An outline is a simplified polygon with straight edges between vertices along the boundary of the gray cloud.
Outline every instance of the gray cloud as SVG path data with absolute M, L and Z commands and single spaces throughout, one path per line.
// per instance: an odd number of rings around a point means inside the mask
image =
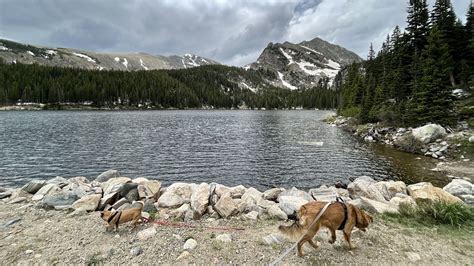
M 406 17 L 406 1 L 354 0 L 246 0 L 227 1 L 185 0 L 180 1 L 164 0 L 133 0 L 125 1 L 103 0 L 99 1 L 91 0 L 76 1 L 70 0 L 0 0 L 0 37 L 39 45 L 59 47 L 68 47 L 106 52 L 146 52 L 152 54 L 176 54 L 193 53 L 208 57 L 227 64 L 242 65 L 254 61 L 268 42 L 281 42 L 286 40 L 294 42 L 311 39 L 317 36 L 350 49 L 365 58 L 370 41 L 378 48 L 386 35 L 397 25 L 404 26 Z M 458 15 L 464 19 L 470 0 L 452 0 Z

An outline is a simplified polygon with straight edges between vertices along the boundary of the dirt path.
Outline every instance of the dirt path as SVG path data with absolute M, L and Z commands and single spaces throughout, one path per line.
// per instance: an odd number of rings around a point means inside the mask
M 275 232 L 279 222 L 265 221 L 218 220 L 200 222 L 196 225 L 207 226 L 245 227 L 245 231 L 225 231 L 190 228 L 179 228 L 164 226 L 156 226 L 157 234 L 148 240 L 138 240 L 136 233 L 154 225 L 143 225 L 131 233 L 128 226 L 120 228 L 118 233 L 106 233 L 101 220 L 96 212 L 77 217 L 66 217 L 66 212 L 54 211 L 47 211 L 33 207 L 24 207 L 20 204 L 12 205 L 0 203 L 0 225 L 19 217 L 21 221 L 7 227 L 0 227 L 0 258 L 3 265 L 41 263 L 45 264 L 64 263 L 86 264 L 97 263 L 129 264 L 134 263 L 176 263 L 176 259 L 182 254 L 185 240 L 192 236 L 197 242 L 197 247 L 190 251 L 190 256 L 180 261 L 180 263 L 216 264 L 220 263 L 253 264 L 268 264 L 286 249 L 291 243 L 264 245 L 261 241 L 262 237 Z M 436 232 L 436 228 L 415 229 L 378 220 L 364 233 L 358 231 L 353 233 L 353 240 L 358 248 L 348 252 L 340 234 L 335 245 L 327 244 L 327 231 L 320 232 L 316 239 L 322 243 L 318 251 L 306 246 L 306 256 L 300 259 L 293 252 L 282 261 L 286 263 L 296 264 L 317 263 L 365 263 L 373 264 L 386 263 L 460 264 L 471 264 L 474 259 L 474 239 L 469 236 L 448 237 Z M 224 233 L 232 234 L 232 243 L 223 243 L 215 240 L 215 236 Z M 137 247 L 142 249 L 141 255 L 132 255 L 130 249 Z

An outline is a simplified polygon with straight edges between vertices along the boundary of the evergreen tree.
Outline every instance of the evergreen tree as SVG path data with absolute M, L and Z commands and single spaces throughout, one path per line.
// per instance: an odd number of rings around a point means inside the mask
M 414 49 L 420 52 L 424 47 L 426 43 L 426 36 L 428 35 L 430 27 L 429 26 L 429 15 L 428 6 L 425 0 L 409 0 L 408 14 L 407 21 L 407 25 L 406 30 L 411 43 Z

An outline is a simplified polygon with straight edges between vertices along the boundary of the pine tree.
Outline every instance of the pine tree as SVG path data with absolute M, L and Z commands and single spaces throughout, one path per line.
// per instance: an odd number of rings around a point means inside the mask
M 452 90 L 449 78 L 449 74 L 451 70 L 452 60 L 450 55 L 448 46 L 443 40 L 444 38 L 437 27 L 433 27 L 428 38 L 428 42 L 426 48 L 422 53 L 421 60 L 422 76 L 419 84 L 413 94 L 413 98 L 409 103 L 409 121 L 416 125 L 421 125 L 430 122 L 437 122 L 446 125 L 452 125 L 454 122 L 453 111 L 453 100 L 451 92 Z
M 420 51 L 423 49 L 426 43 L 426 36 L 428 35 L 430 27 L 429 26 L 429 15 L 428 6 L 425 0 L 410 0 L 408 10 L 407 25 L 406 30 L 411 43 L 414 49 Z

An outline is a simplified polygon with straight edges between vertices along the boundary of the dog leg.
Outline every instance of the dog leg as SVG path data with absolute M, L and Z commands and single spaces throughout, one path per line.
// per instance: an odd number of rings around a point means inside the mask
M 355 248 L 352 244 L 350 240 L 351 234 L 350 230 L 349 232 L 347 232 L 344 230 L 343 232 L 345 240 L 346 240 L 349 246 L 350 251 L 351 250 Z
M 336 239 L 336 231 L 333 229 L 329 229 L 331 234 L 331 239 L 330 239 L 327 241 L 331 244 L 335 243 Z
M 319 247 L 317 243 L 315 243 L 312 239 L 308 241 L 311 246 L 315 249 L 318 249 Z

